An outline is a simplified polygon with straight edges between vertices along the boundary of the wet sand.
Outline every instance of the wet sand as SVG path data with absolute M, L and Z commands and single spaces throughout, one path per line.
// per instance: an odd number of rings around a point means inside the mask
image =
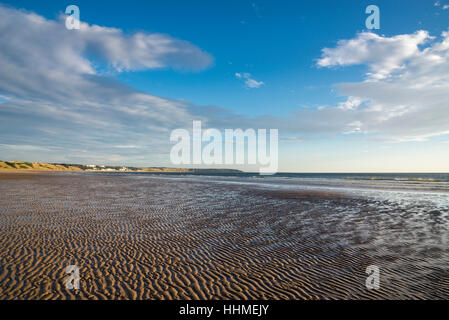
M 449 299 L 449 252 L 447 240 L 449 220 L 449 212 L 415 214 L 412 208 L 404 209 L 391 204 L 337 192 L 309 191 L 278 191 L 250 185 L 224 184 L 203 181 L 143 175 L 53 174 L 18 174 L 2 173 L 0 177 L 0 299 Z M 381 273 L 380 290 L 367 290 L 365 268 L 370 265 L 378 265 Z M 68 290 L 65 286 L 67 265 L 79 265 L 81 280 L 79 290 Z

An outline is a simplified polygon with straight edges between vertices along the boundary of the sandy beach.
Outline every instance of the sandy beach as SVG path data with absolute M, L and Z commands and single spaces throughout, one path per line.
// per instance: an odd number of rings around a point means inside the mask
M 333 190 L 276 190 L 255 184 L 224 183 L 207 180 L 150 175 L 130 174 L 35 173 L 31 174 L 1 173 L 0 178 L 0 299 L 430 299 L 449 299 L 449 251 L 447 244 L 449 213 L 442 210 L 430 214 L 412 207 L 401 207 L 386 201 L 368 199 Z M 370 265 L 377 265 L 382 272 L 379 290 L 367 290 L 365 268 Z M 68 290 L 65 286 L 67 265 L 77 265 L 80 271 L 80 290 Z

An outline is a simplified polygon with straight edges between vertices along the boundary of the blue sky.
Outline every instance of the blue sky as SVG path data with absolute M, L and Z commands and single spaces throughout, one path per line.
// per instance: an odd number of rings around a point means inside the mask
M 215 63 L 204 71 L 192 73 L 166 70 L 120 73 L 119 79 L 129 85 L 152 94 L 178 99 L 184 99 L 199 105 L 218 105 L 242 114 L 255 115 L 272 113 L 273 109 L 285 115 L 301 107 L 313 107 L 335 103 L 336 99 L 344 100 L 331 91 L 332 85 L 338 82 L 357 81 L 363 78 L 362 67 L 353 67 L 343 70 L 318 69 L 314 63 L 320 56 L 321 48 L 333 46 L 340 39 L 346 39 L 365 29 L 365 9 L 372 1 L 349 0 L 345 1 L 210 1 L 75 1 L 81 11 L 81 20 L 92 24 L 120 28 L 129 33 L 141 31 L 165 33 L 177 38 L 189 41 L 213 55 Z M 382 28 L 380 32 L 388 36 L 424 29 L 436 35 L 448 27 L 449 13 L 436 9 L 430 1 L 395 0 L 375 2 L 381 9 Z M 15 1 L 1 1 L 17 8 L 25 8 L 40 14 L 49 19 L 55 19 L 72 2 L 56 1 Z M 235 79 L 235 72 L 248 72 L 265 84 L 261 90 L 245 90 L 244 85 Z
M 394 83 L 402 89 L 410 89 L 412 84 L 397 80 L 415 70 L 418 63 L 427 64 L 421 61 L 424 50 L 445 42 L 441 33 L 449 29 L 449 1 L 398 0 L 394 1 L 142 1 L 40 1 L 0 1 L 6 9 L 23 14 L 36 13 L 48 22 L 57 22 L 68 4 L 76 4 L 81 10 L 81 21 L 88 24 L 117 29 L 125 36 L 138 33 L 159 34 L 188 43 L 196 49 L 195 57 L 176 56 L 177 61 L 163 62 L 160 68 L 141 61 L 135 63 L 139 66 L 119 69 L 111 67 L 111 62 L 139 59 L 139 53 L 126 57 L 104 52 L 115 49 L 101 47 L 102 56 L 74 50 L 80 57 L 89 61 L 94 68 L 79 76 L 85 79 L 89 76 L 102 86 L 115 87 L 166 99 L 193 117 L 201 114 L 217 127 L 229 124 L 214 112 L 214 107 L 229 115 L 233 123 L 248 127 L 264 126 L 278 128 L 282 137 L 298 139 L 296 143 L 280 143 L 280 171 L 449 171 L 445 126 L 432 118 L 445 110 L 441 105 L 415 105 L 408 99 L 377 99 L 369 94 L 366 82 L 375 81 L 377 86 Z M 87 117 L 92 121 L 105 115 L 90 115 L 91 110 L 79 104 L 70 109 L 50 93 L 44 97 L 30 94 L 31 85 L 5 79 L 0 85 L 0 138 L 0 160 L 54 161 L 140 165 L 168 165 L 167 146 L 154 146 L 148 141 L 158 136 L 133 126 L 133 119 L 114 114 L 109 121 L 117 121 L 120 131 L 81 129 L 81 121 L 65 125 L 55 122 L 62 120 L 44 113 L 51 109 Z M 343 115 L 333 113 L 351 97 L 361 101 L 355 108 L 370 107 L 385 110 L 397 117 L 389 125 L 378 114 L 376 124 L 367 124 L 370 115 L 351 109 L 350 120 L 343 124 Z M 354 62 L 347 57 L 353 53 L 338 41 L 350 39 L 368 46 L 372 42 L 386 48 L 373 55 L 383 56 L 383 60 L 362 55 Z M 374 32 L 381 38 L 367 39 L 357 36 L 365 32 L 365 9 L 370 3 L 379 6 L 381 15 L 381 29 Z M 409 107 L 411 111 L 421 112 L 428 124 L 412 133 L 405 125 L 408 121 L 404 115 L 399 125 L 398 110 Z M 4 63 L 23 63 L 10 58 L 12 53 L 18 50 L 39 65 L 39 54 L 45 55 L 44 49 L 26 51 L 26 42 L 21 46 L 1 49 Z M 107 135 L 107 131 L 120 132 L 121 148 L 104 149 L 94 157 L 82 156 L 83 152 L 92 154 L 97 144 L 110 145 L 115 134 Z M 91 139 L 84 149 L 79 143 L 83 137 L 69 139 L 70 134 L 62 131 L 72 126 L 74 131 L 85 132 Z M 50 27 L 36 47 L 50 40 L 55 42 L 52 50 L 67 50 L 57 43 L 56 35 Z M 390 49 L 394 53 L 412 45 L 416 50 L 394 60 L 392 68 L 388 63 Z M 24 104 L 37 101 L 47 107 L 47 111 L 26 113 Z M 447 78 L 439 74 L 434 83 L 426 84 L 425 93 L 429 94 L 442 83 L 446 85 Z M 341 52 L 333 51 L 329 54 L 329 63 L 318 63 L 326 57 L 322 49 L 339 47 L 345 57 L 335 57 Z M 249 88 L 236 74 L 246 74 L 258 85 Z M 0 35 L 17 32 L 26 39 L 19 26 L 1 31 Z M 93 33 L 87 39 L 78 40 L 88 48 L 94 46 Z M 129 152 L 133 144 L 126 139 L 143 142 L 135 147 L 143 152 Z M 429 34 L 416 40 L 412 35 L 422 29 Z M 387 77 L 376 80 L 369 74 L 387 72 Z M 162 129 L 175 127 L 183 121 L 162 124 Z M 426 158 L 429 152 L 440 159 L 434 162 Z M 333 130 L 321 130 L 321 122 L 326 123 Z M 358 84 L 341 89 L 340 83 Z M 12 106 L 11 97 L 22 99 Z M 403 42 L 397 35 L 408 35 Z M 349 129 L 359 126 L 357 134 Z M 438 51 L 444 59 L 447 53 Z M 329 112 L 319 112 L 324 106 Z M 136 114 L 127 109 L 127 115 Z M 78 88 L 84 97 L 87 93 Z

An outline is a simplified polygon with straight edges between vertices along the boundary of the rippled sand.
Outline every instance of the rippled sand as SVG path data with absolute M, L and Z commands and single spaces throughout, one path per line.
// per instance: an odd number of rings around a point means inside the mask
M 449 212 L 428 208 L 402 207 L 385 201 L 368 199 L 337 192 L 309 191 L 282 191 L 250 185 L 216 183 L 209 181 L 140 175 L 34 174 L 0 174 L 0 299 L 384 299 L 449 298 L 449 252 L 447 239 L 449 228 Z M 81 290 L 65 289 L 65 267 L 72 264 L 80 267 Z M 380 266 L 381 277 L 379 290 L 367 290 L 365 268 L 370 265 Z

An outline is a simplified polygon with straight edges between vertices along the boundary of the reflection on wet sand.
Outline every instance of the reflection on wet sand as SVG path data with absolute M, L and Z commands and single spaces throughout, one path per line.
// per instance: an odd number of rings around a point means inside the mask
M 0 181 L 0 299 L 325 299 L 364 299 L 449 298 L 448 242 L 449 230 L 449 209 L 443 206 L 436 208 L 425 202 L 411 202 L 325 188 L 317 189 L 271 188 L 261 183 L 241 184 L 237 179 L 227 178 L 225 182 L 215 179 L 165 177 L 142 175 L 31 174 L 24 175 L 2 174 Z M 72 264 L 80 267 L 81 289 L 72 291 L 65 288 L 65 267 Z M 367 290 L 365 268 L 370 265 L 378 265 L 381 273 L 380 290 Z

